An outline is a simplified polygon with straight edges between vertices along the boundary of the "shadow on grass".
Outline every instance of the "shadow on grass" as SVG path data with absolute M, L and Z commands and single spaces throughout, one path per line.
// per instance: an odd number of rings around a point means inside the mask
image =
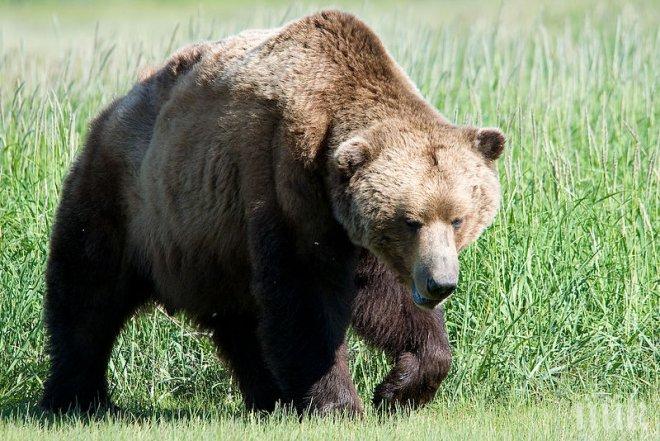
M 45 429 L 74 424 L 91 425 L 102 423 L 118 424 L 130 424 L 180 422 L 229 420 L 249 424 L 257 424 L 275 421 L 287 421 L 295 423 L 321 418 L 326 421 L 362 421 L 360 417 L 354 417 L 337 414 L 321 417 L 314 415 L 299 416 L 293 408 L 288 406 L 277 407 L 273 412 L 250 411 L 241 406 L 214 403 L 182 402 L 174 404 L 172 408 L 142 403 L 101 408 L 87 412 L 76 410 L 58 413 L 45 411 L 39 407 L 37 398 L 20 402 L 0 408 L 0 423 L 37 426 Z M 388 421 L 406 419 L 416 411 L 408 407 L 393 409 L 375 409 L 369 406 L 365 410 L 365 418 L 373 418 L 377 421 Z
M 171 408 L 140 404 L 125 406 L 102 407 L 88 412 L 77 410 L 71 410 L 67 412 L 54 412 L 44 411 L 38 404 L 38 399 L 33 399 L 5 406 L 0 409 L 0 423 L 9 422 L 20 424 L 38 425 L 46 428 L 61 425 L 74 424 L 92 424 L 102 422 L 137 423 L 158 421 L 163 422 L 173 421 L 231 419 L 252 421 L 269 418 L 276 414 L 288 417 L 295 417 L 294 413 L 286 409 L 279 409 L 271 414 L 256 412 L 251 412 L 244 409 L 226 405 L 213 407 L 192 404 L 184 403 L 175 408 Z

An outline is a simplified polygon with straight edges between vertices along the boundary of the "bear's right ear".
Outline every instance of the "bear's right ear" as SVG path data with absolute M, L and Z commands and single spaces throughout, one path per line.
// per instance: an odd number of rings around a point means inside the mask
M 355 136 L 340 144 L 333 153 L 333 158 L 338 169 L 341 172 L 346 176 L 350 177 L 356 172 L 359 167 L 370 160 L 370 151 L 368 142 L 363 138 L 359 136 Z

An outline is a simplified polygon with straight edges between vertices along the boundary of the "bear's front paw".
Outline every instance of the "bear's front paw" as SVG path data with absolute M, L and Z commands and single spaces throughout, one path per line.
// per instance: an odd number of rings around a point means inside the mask
M 415 408 L 426 404 L 432 400 L 441 382 L 446 376 L 449 369 L 450 361 L 449 356 L 426 357 L 421 358 L 412 353 L 404 353 L 398 357 L 396 364 L 381 384 L 376 387 L 373 402 L 376 407 L 383 408 L 391 411 L 397 408 Z
M 356 396 L 354 397 L 347 397 L 337 400 L 329 400 L 317 399 L 310 402 L 306 407 L 306 411 L 315 415 L 323 416 L 335 414 L 352 418 L 361 417 L 363 414 L 363 407 L 360 399 Z
M 297 403 L 296 408 L 302 413 L 309 413 L 319 415 L 339 414 L 350 417 L 360 417 L 363 413 L 363 408 L 362 403 L 348 375 L 347 371 L 344 375 L 329 375 L 314 385 L 307 395 Z
M 416 408 L 430 402 L 434 397 L 437 389 L 434 385 L 426 384 L 418 384 L 408 381 L 404 381 L 388 378 L 375 389 L 373 402 L 375 407 L 391 411 L 408 408 Z

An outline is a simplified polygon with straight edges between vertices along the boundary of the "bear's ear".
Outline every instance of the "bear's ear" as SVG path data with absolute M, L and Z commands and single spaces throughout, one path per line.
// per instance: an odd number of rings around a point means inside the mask
M 492 161 L 496 160 L 502 154 L 506 141 L 504 134 L 497 128 L 482 128 L 477 131 L 475 144 L 477 149 L 487 160 Z
M 363 138 L 359 136 L 356 136 L 344 142 L 338 146 L 333 154 L 333 158 L 338 169 L 346 176 L 352 176 L 359 167 L 369 161 L 370 157 L 370 151 L 368 142 Z

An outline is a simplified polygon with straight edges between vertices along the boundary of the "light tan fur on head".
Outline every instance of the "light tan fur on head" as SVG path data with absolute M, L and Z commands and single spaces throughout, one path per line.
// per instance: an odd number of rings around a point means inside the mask
M 427 288 L 427 280 L 431 279 L 443 285 L 455 286 L 458 280 L 458 252 L 477 239 L 494 218 L 500 202 L 500 186 L 493 163 L 501 153 L 504 146 L 504 138 L 499 130 L 454 126 L 438 120 L 434 127 L 417 125 L 419 116 L 405 119 L 405 114 L 383 121 L 339 146 L 333 153 L 335 174 L 340 190 L 333 199 L 340 202 L 336 205 L 336 215 L 346 226 L 353 241 L 367 248 L 393 268 L 404 283 L 410 284 L 425 298 L 434 298 Z

